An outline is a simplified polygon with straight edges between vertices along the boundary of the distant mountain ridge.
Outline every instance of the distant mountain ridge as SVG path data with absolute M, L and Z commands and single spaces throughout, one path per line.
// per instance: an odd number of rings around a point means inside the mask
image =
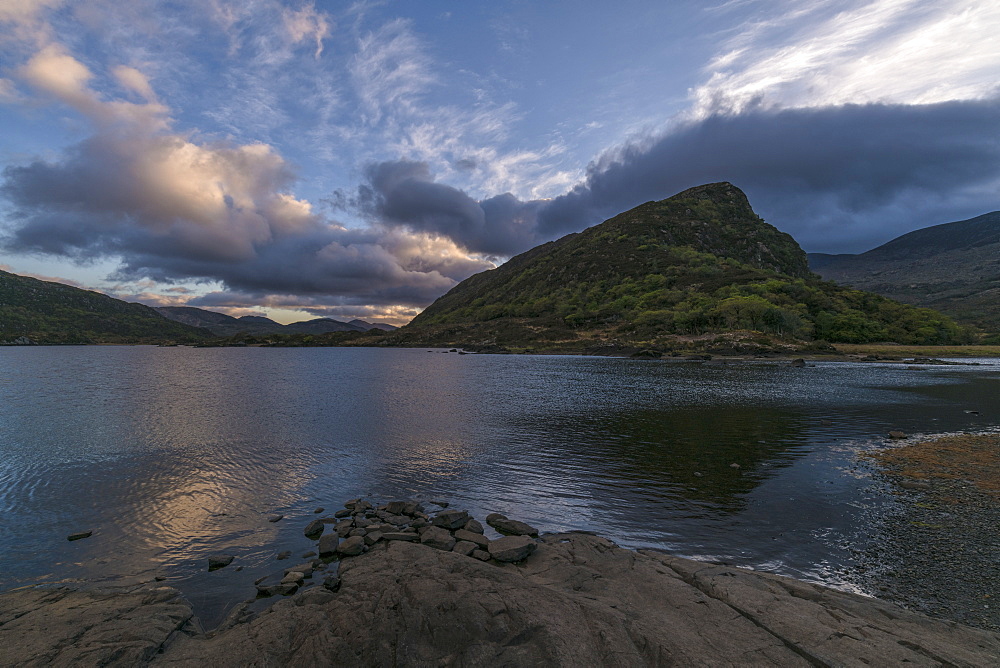
M 198 342 L 212 337 L 211 333 L 205 329 L 166 319 L 151 307 L 123 301 L 95 292 L 57 283 L 0 271 L 0 343 L 29 340 L 35 343 L 133 343 Z
M 493 269 L 467 278 L 419 314 L 410 324 L 384 341 L 513 346 L 534 349 L 568 349 L 583 345 L 622 344 L 668 348 L 680 337 L 740 331 L 807 341 L 933 343 L 953 342 L 969 335 L 948 318 L 927 309 L 918 309 L 869 293 L 839 288 L 810 272 L 806 255 L 792 237 L 759 219 L 743 192 L 728 182 L 694 187 L 667 199 L 643 204 L 586 230 L 534 248 Z
M 231 336 L 242 333 L 253 335 L 280 334 L 323 334 L 333 332 L 363 332 L 374 328 L 389 332 L 397 328 L 382 323 L 374 324 L 357 319 L 348 323 L 328 318 L 321 318 L 284 325 L 262 316 L 243 316 L 238 318 L 209 310 L 186 306 L 182 307 L 157 307 L 156 311 L 168 319 L 207 329 L 217 336 Z
M 964 322 L 995 332 L 1000 330 L 1000 210 L 970 219 L 928 227 L 905 234 L 865 253 L 857 254 L 828 255 L 815 253 L 808 256 L 811 268 L 826 279 L 877 293 L 906 303 L 933 308 Z

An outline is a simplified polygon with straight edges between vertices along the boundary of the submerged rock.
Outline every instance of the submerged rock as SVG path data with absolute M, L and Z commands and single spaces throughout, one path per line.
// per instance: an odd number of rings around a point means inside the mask
M 83 539 L 92 536 L 93 532 L 92 530 L 88 530 L 70 534 L 67 538 L 68 541 L 74 541 Z
M 232 555 L 222 554 L 208 556 L 208 569 L 211 571 L 223 568 L 227 566 L 233 562 L 234 558 Z

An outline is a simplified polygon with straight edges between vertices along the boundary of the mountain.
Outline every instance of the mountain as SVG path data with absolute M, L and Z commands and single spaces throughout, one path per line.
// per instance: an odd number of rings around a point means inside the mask
M 246 334 L 258 336 L 272 334 L 299 334 L 316 335 L 334 332 L 363 332 L 374 328 L 383 329 L 389 325 L 374 325 L 358 320 L 348 323 L 328 318 L 320 318 L 283 325 L 266 317 L 249 315 L 237 318 L 224 314 L 193 307 L 160 307 L 155 309 L 165 317 L 180 322 L 205 328 L 218 336 L 233 336 L 237 334 Z
M 211 337 L 211 333 L 198 327 L 166 319 L 154 309 L 144 305 L 126 302 L 95 292 L 0 271 L 0 342 L 11 341 L 24 337 L 36 343 L 134 343 L 197 342 Z
M 1000 330 L 1000 210 L 967 220 L 933 226 L 905 234 L 881 246 L 858 255 L 809 254 L 809 261 L 812 269 L 829 280 L 878 293 L 906 303 L 934 308 L 959 320 L 995 332 Z
M 357 326 L 367 331 L 367 330 L 376 329 L 384 331 L 393 331 L 399 328 L 395 326 L 384 323 L 370 323 L 360 319 L 356 319 L 348 322 L 348 324 Z
M 559 349 L 614 345 L 672 348 L 682 340 L 737 331 L 755 332 L 764 337 L 798 341 L 936 343 L 954 342 L 970 335 L 951 320 L 932 311 L 904 305 L 873 294 L 847 289 L 822 280 L 808 269 L 807 256 L 791 237 L 758 218 L 743 192 L 728 182 L 695 187 L 665 200 L 646 203 L 584 231 L 542 245 L 513 258 L 497 268 L 469 277 L 428 307 L 407 326 L 382 338 L 388 344 L 429 343 Z

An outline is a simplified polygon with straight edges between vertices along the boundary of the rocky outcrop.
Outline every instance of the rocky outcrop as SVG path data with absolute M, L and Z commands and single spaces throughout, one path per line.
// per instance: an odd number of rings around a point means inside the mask
M 339 578 L 331 576 L 329 586 L 313 584 L 257 615 L 236 616 L 212 634 L 199 633 L 188 608 L 170 588 L 83 591 L 28 589 L 0 595 L 0 665 L 135 665 L 163 663 L 182 666 L 307 665 L 424 666 L 504 665 L 509 666 L 773 665 L 784 666 L 939 665 L 994 666 L 1000 658 L 1000 635 L 932 619 L 882 602 L 776 576 L 669 556 L 655 551 L 622 549 L 602 537 L 573 533 L 542 536 L 533 553 L 518 565 L 483 561 L 409 541 L 378 541 L 368 552 L 341 562 Z

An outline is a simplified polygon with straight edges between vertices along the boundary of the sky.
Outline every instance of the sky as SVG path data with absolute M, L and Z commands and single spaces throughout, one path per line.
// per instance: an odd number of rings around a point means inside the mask
M 645 201 L 664 199 L 694 185 L 726 180 L 745 190 L 756 212 L 812 252 L 862 252 L 911 230 L 1000 210 L 1000 4 L 993 0 L 877 0 L 473 1 L 405 0 L 355 3 L 287 0 L 0 0 L 0 269 L 69 283 L 149 305 L 194 306 L 236 315 L 263 314 L 285 323 L 322 316 L 402 324 L 461 280 L 541 243 L 586 228 Z

